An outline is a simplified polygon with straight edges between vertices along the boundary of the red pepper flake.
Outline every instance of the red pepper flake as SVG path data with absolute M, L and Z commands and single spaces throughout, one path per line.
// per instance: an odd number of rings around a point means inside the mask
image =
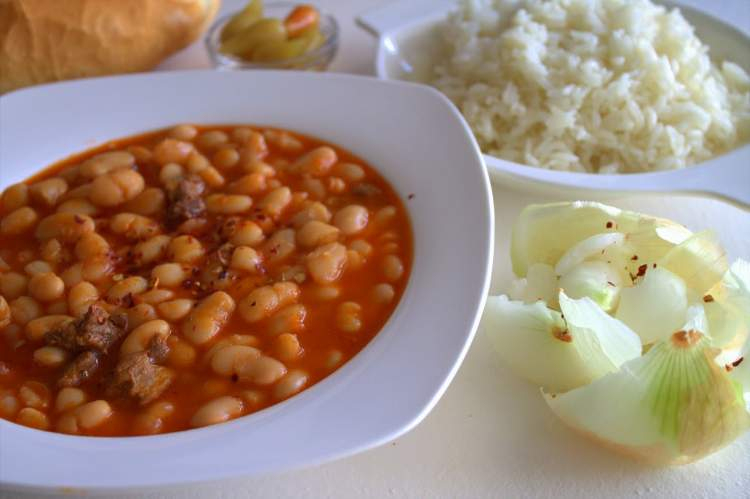
M 646 264 L 644 264 L 640 266 L 639 265 L 638 270 L 636 276 L 637 277 L 641 277 L 645 275 L 647 271 L 648 265 Z
M 706 303 L 709 303 L 714 301 L 714 297 L 710 294 L 708 294 L 703 297 L 703 301 Z
M 631 258 L 632 261 L 636 261 L 638 260 L 638 256 L 637 255 L 633 255 Z
M 652 268 L 656 268 L 657 266 L 656 262 L 655 264 L 654 262 L 652 265 Z
M 727 372 L 731 372 L 732 370 L 740 365 L 744 359 L 745 358 L 741 357 L 740 358 L 733 362 L 724 366 Z
M 407 198 L 410 200 L 414 199 L 415 195 L 414 193 L 409 193 L 411 194 L 408 194 Z
M 614 225 L 615 224 L 611 221 L 608 221 L 606 224 L 606 228 L 609 229 L 613 227 Z

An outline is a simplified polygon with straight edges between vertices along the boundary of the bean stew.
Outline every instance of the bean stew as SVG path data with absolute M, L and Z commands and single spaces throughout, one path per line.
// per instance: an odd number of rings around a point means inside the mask
M 397 194 L 373 168 L 344 149 L 291 131 L 251 126 L 180 126 L 114 141 L 59 162 L 27 181 L 7 187 L 0 198 L 0 417 L 33 428 L 78 435 L 121 436 L 166 433 L 215 424 L 258 411 L 310 387 L 353 357 L 377 334 L 398 304 L 409 276 L 412 257 L 412 235 L 407 213 Z

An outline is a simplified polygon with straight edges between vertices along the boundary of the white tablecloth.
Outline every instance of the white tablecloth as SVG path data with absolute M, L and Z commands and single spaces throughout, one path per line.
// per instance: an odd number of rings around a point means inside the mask
M 671 469 L 652 469 L 617 456 L 570 432 L 550 413 L 536 388 L 512 376 L 495 358 L 486 339 L 478 334 L 459 373 L 432 413 L 414 431 L 384 446 L 353 457 L 314 468 L 251 479 L 239 479 L 203 485 L 149 492 L 146 497 L 183 499 L 194 498 L 296 497 L 307 498 L 336 497 L 346 498 L 423 497 L 619 497 L 630 496 L 663 497 L 750 497 L 750 435 L 699 463 Z M 607 201 L 621 207 L 673 218 L 695 229 L 712 228 L 717 231 L 732 257 L 750 258 L 750 214 L 716 201 L 687 197 L 627 197 Z M 335 15 L 341 26 L 341 48 L 330 70 L 372 75 L 375 41 L 354 24 L 354 16 L 383 2 L 376 0 L 315 0 L 316 4 Z M 493 291 L 506 287 L 509 278 L 508 251 L 510 225 L 527 203 L 551 200 L 521 193 L 508 186 L 494 186 L 497 232 Z M 750 0 L 683 1 L 750 31 Z M 204 68 L 210 64 L 201 43 L 197 43 L 165 62 L 160 69 Z M 224 11 L 239 7 L 241 0 L 225 0 Z

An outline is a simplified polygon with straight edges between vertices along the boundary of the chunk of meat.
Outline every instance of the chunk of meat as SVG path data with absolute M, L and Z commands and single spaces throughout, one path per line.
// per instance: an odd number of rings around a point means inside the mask
M 120 360 L 106 382 L 106 396 L 116 398 L 131 398 L 137 400 L 140 405 L 145 405 L 159 397 L 170 385 L 174 378 L 174 373 L 168 368 L 153 364 L 147 352 L 137 352 L 128 355 Z
M 78 321 L 67 323 L 60 327 L 45 334 L 44 340 L 47 345 L 56 346 L 74 352 L 85 350 L 92 350 L 104 353 L 125 334 L 127 327 L 127 316 L 123 314 L 116 314 L 110 315 L 104 308 L 97 304 L 92 304 L 84 316 Z
M 77 334 L 77 322 L 67 322 L 60 327 L 46 333 L 44 337 L 44 341 L 46 345 L 59 347 L 71 351 L 78 351 L 78 345 L 76 340 Z
M 127 316 L 123 314 L 115 314 L 111 315 L 101 306 L 97 304 L 92 304 L 86 313 L 80 320 L 68 323 L 45 334 L 44 340 L 47 345 L 60 347 L 74 353 L 81 352 L 66 368 L 58 381 L 59 387 L 78 386 L 87 381 L 98 371 L 101 361 L 101 355 L 105 355 L 124 335 L 127 329 Z
M 76 341 L 79 348 L 83 350 L 93 350 L 104 353 L 107 353 L 111 346 L 124 336 L 127 326 L 127 315 L 123 314 L 116 314 L 110 315 L 104 308 L 97 304 L 93 304 L 81 320 L 76 325 Z
M 100 358 L 98 353 L 91 351 L 85 351 L 77 356 L 67 367 L 58 381 L 58 387 L 73 387 L 78 386 L 90 379 L 96 372 L 99 368 L 100 364 Z
M 148 356 L 154 364 L 158 364 L 163 362 L 168 356 L 170 349 L 164 336 L 156 335 L 150 341 L 146 351 Z
M 200 217 L 205 214 L 206 208 L 202 195 L 205 190 L 205 184 L 198 176 L 188 176 L 178 182 L 176 186 L 169 192 L 170 202 L 167 211 L 167 224 L 173 227 L 187 220 Z

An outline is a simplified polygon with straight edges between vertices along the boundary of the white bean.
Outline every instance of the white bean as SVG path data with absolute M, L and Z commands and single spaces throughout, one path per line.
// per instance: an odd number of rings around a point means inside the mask
M 221 291 L 217 291 L 207 297 L 194 308 L 182 326 L 182 332 L 185 337 L 194 344 L 198 345 L 206 343 L 215 336 L 229 319 L 235 307 L 235 302 L 228 294 Z
M 176 288 L 191 275 L 191 268 L 186 265 L 175 263 L 166 263 L 155 266 L 152 270 L 151 277 L 159 280 L 159 286 Z
M 336 241 L 317 248 L 307 256 L 307 267 L 313 279 L 320 284 L 329 284 L 335 281 L 341 276 L 347 261 L 347 252 L 346 247 Z
M 302 390 L 307 383 L 308 379 L 307 373 L 301 370 L 296 369 L 288 372 L 284 377 L 280 379 L 274 387 L 273 394 L 277 400 L 286 399 Z
M 103 400 L 97 400 L 85 404 L 78 407 L 75 411 L 76 420 L 79 426 L 85 429 L 90 429 L 100 425 L 105 421 L 113 414 L 113 410 L 107 401 Z
M 160 316 L 169 321 L 176 322 L 185 318 L 190 312 L 194 304 L 194 300 L 182 298 L 160 303 L 156 306 Z
M 52 346 L 43 346 L 34 351 L 33 356 L 35 363 L 44 367 L 51 368 L 59 367 L 67 361 L 68 357 L 66 351 L 60 348 Z
M 275 312 L 278 308 L 296 301 L 300 293 L 299 287 L 295 283 L 289 282 L 281 282 L 273 285 L 263 286 L 255 289 L 248 294 L 245 298 L 240 301 L 239 308 L 240 314 L 246 322 L 251 323 L 257 322 L 264 318 L 269 316 Z
M 201 427 L 221 423 L 237 417 L 243 412 L 243 404 L 241 400 L 237 398 L 229 396 L 223 396 L 209 402 L 198 409 L 191 419 L 191 425 L 194 427 Z
M 58 392 L 55 405 L 55 411 L 61 413 L 79 406 L 86 402 L 87 398 L 85 392 L 79 388 L 71 387 L 64 387 Z

